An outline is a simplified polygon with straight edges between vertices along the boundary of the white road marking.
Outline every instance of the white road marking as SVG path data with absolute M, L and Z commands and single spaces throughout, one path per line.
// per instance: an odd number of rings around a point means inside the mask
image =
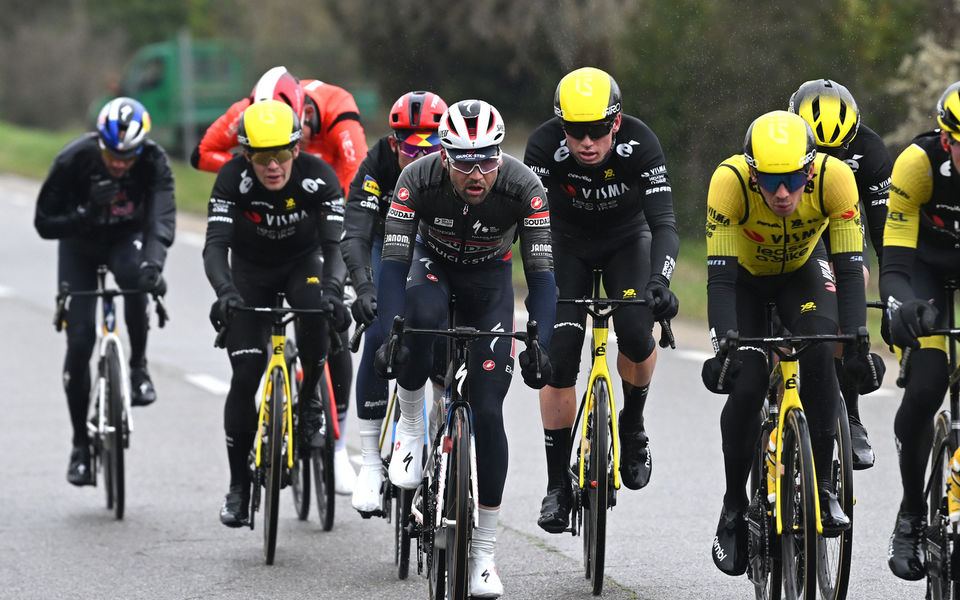
M 229 383 L 207 374 L 189 374 L 184 377 L 188 382 L 212 394 L 221 396 L 226 395 L 230 387 Z

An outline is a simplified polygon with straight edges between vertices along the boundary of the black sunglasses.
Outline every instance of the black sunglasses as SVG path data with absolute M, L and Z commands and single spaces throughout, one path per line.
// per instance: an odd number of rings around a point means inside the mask
M 611 132 L 613 125 L 613 120 L 607 121 L 595 122 L 571 122 L 563 121 L 562 126 L 565 133 L 576 140 L 581 140 L 588 136 L 594 140 L 600 139 Z

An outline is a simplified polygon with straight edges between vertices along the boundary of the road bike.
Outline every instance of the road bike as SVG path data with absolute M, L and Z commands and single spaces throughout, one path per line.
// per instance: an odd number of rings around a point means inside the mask
M 98 344 L 97 365 L 97 378 L 92 388 L 93 400 L 91 404 L 92 412 L 87 424 L 93 462 L 92 469 L 95 485 L 97 472 L 103 470 L 107 510 L 113 510 L 116 519 L 122 520 L 125 508 L 125 477 L 124 454 L 129 447 L 131 433 L 134 429 L 131 411 L 131 393 L 127 363 L 118 333 L 115 297 L 145 293 L 137 289 L 106 289 L 107 265 L 99 265 L 97 272 L 97 289 L 92 291 L 71 291 L 66 283 L 62 284 L 56 298 L 56 311 L 54 322 L 57 331 L 61 331 L 66 322 L 68 300 L 72 297 L 99 297 L 101 308 L 101 336 Z M 162 296 L 153 295 L 160 328 L 165 326 L 168 316 Z
M 388 372 L 392 371 L 396 349 L 406 334 L 445 336 L 453 341 L 444 402 L 436 430 L 426 456 L 423 479 L 413 494 L 411 508 L 411 534 L 416 536 L 418 551 L 418 573 L 426 575 L 430 600 L 467 600 L 469 587 L 468 552 L 478 515 L 477 465 L 470 400 L 469 342 L 482 338 L 512 337 L 525 343 L 533 350 L 532 364 L 539 364 L 536 322 L 530 321 L 525 332 L 481 331 L 472 327 L 459 326 L 446 329 L 405 328 L 403 318 L 398 316 L 392 324 L 387 355 Z
M 616 493 L 620 488 L 620 444 L 612 381 L 606 359 L 610 317 L 623 306 L 647 305 L 643 298 L 610 299 L 600 297 L 600 272 L 594 272 L 594 298 L 558 299 L 558 304 L 572 304 L 580 307 L 592 317 L 592 364 L 587 386 L 581 398 L 572 432 L 571 446 L 576 456 L 572 467 L 576 484 L 570 531 L 574 535 L 582 535 L 585 577 L 592 582 L 592 594 L 599 595 L 602 591 L 605 560 L 606 513 L 616 505 Z M 668 321 L 662 321 L 660 346 L 675 348 L 675 341 Z
M 232 311 L 250 312 L 269 316 L 271 320 L 271 355 L 265 371 L 262 396 L 258 409 L 258 423 L 251 458 L 251 486 L 248 526 L 253 530 L 255 523 L 255 515 L 261 505 L 261 490 L 264 490 L 264 556 L 266 565 L 273 565 L 276 549 L 280 490 L 299 478 L 302 493 L 303 460 L 295 460 L 306 448 L 310 448 L 318 492 L 318 503 L 323 504 L 328 500 L 325 490 L 333 487 L 332 468 L 333 445 L 325 441 L 331 429 L 336 436 L 336 420 L 331 417 L 331 403 L 324 385 L 319 386 L 320 399 L 324 401 L 322 431 L 316 436 L 324 440 L 319 448 L 316 440 L 303 440 L 299 406 L 297 421 L 294 420 L 294 403 L 299 391 L 292 383 L 290 367 L 295 365 L 297 357 L 296 347 L 288 343 L 285 326 L 302 314 L 329 314 L 329 310 L 295 308 L 284 306 L 284 293 L 277 293 L 274 307 L 234 307 Z M 332 521 L 332 498 L 320 515 L 326 529 L 326 516 Z M 216 347 L 225 347 L 225 339 L 228 327 L 222 327 L 215 342 Z M 305 495 L 300 493 L 299 519 Z M 330 461 L 325 460 L 324 453 L 330 454 Z
M 869 332 L 862 326 L 856 334 L 826 335 L 795 335 L 760 337 L 740 337 L 729 331 L 720 348 L 727 355 L 719 378 L 722 386 L 729 363 L 737 348 L 750 346 L 762 349 L 767 355 L 770 381 L 763 409 L 761 430 L 751 470 L 751 499 L 746 516 L 749 540 L 747 576 L 754 585 L 756 599 L 815 600 L 819 598 L 838 600 L 845 598 L 849 581 L 852 544 L 854 496 L 849 424 L 842 400 L 838 401 L 837 432 L 834 437 L 827 479 L 831 482 L 841 507 L 852 525 L 837 535 L 824 535 L 820 513 L 817 477 L 808 424 L 800 398 L 798 357 L 815 344 L 827 342 L 854 343 L 863 357 L 869 353 Z

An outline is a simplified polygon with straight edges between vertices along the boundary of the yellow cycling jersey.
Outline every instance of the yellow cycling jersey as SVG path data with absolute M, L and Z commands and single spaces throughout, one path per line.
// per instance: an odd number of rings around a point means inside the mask
M 858 191 L 853 173 L 842 161 L 820 153 L 814 163 L 814 176 L 805 186 L 798 208 L 788 217 L 778 217 L 767 206 L 756 183 L 750 179 L 748 164 L 741 153 L 722 162 L 713 174 L 708 191 L 706 232 L 708 257 L 736 256 L 738 264 L 754 275 L 773 275 L 793 271 L 804 265 L 829 222 L 832 253 L 862 252 L 863 240 Z
M 933 190 L 933 175 L 929 156 L 919 145 L 911 144 L 896 159 L 891 178 L 892 183 L 888 207 L 888 216 L 884 230 L 884 245 L 916 248 L 920 225 L 920 207 L 931 198 Z

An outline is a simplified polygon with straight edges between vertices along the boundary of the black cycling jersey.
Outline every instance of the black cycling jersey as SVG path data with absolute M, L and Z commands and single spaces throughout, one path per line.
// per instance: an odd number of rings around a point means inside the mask
M 381 138 L 370 150 L 360 166 L 351 184 L 345 210 L 341 250 L 354 287 L 358 287 L 367 282 L 374 283 L 371 267 L 371 249 L 375 238 L 383 239 L 386 215 L 393 197 L 396 184 L 401 172 L 396 153 L 390 148 L 389 135 Z
M 151 140 L 146 140 L 133 164 L 120 180 L 112 179 L 103 161 L 97 133 L 92 131 L 72 141 L 58 154 L 40 190 L 36 207 L 35 226 L 42 238 L 57 239 L 77 236 L 101 243 L 123 240 L 133 233 L 143 233 L 140 261 L 162 267 L 165 261 L 166 250 L 173 242 L 176 223 L 176 209 L 174 197 L 174 181 L 166 153 Z
M 541 178 L 550 200 L 552 227 L 555 233 L 583 240 L 607 240 L 634 235 L 648 223 L 653 235 L 651 249 L 651 277 L 663 276 L 667 284 L 672 275 L 679 246 L 669 178 L 663 153 L 658 139 L 649 127 L 637 118 L 623 114 L 621 127 L 614 137 L 613 150 L 601 165 L 583 166 L 570 155 L 560 121 L 555 118 L 545 122 L 530 136 L 523 161 Z
M 204 251 L 204 264 L 209 279 L 219 296 L 232 281 L 227 255 L 228 249 L 236 256 L 251 264 L 266 267 L 290 264 L 322 248 L 324 258 L 322 286 L 338 296 L 342 294 L 345 269 L 338 247 L 343 218 L 342 192 L 335 173 L 330 166 L 315 156 L 301 152 L 293 162 L 290 179 L 282 189 L 271 192 L 261 184 L 253 172 L 251 164 L 241 155 L 226 163 L 218 173 L 208 208 L 208 221 Z
M 882 256 L 883 240 L 883 230 L 885 225 L 892 167 L 892 162 L 882 138 L 871 129 L 861 124 L 855 137 L 844 152 L 833 155 L 844 161 L 854 173 L 860 201 L 860 212 L 864 227 L 864 251 L 866 251 L 866 242 L 868 235 L 878 259 Z M 830 243 L 829 234 L 823 236 L 827 252 L 830 253 Z

